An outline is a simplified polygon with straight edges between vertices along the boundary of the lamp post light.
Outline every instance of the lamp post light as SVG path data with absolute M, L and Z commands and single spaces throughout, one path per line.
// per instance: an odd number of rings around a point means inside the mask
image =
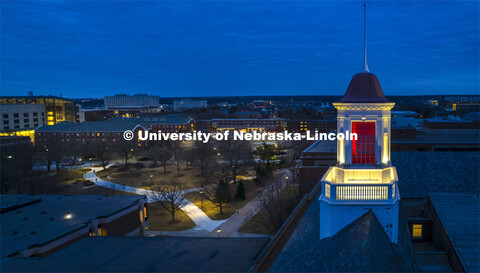
M 92 166 L 92 158 L 89 158 L 90 166 L 91 168 Z
M 200 191 L 201 199 L 201 208 L 203 211 L 203 192 L 204 194 L 203 190 Z
M 8 155 L 7 157 L 8 159 L 12 159 L 14 157 L 12 155 Z
M 217 229 L 218 238 L 220 238 L 221 230 L 222 229 Z
M 153 185 L 153 174 L 150 175 L 151 185 Z

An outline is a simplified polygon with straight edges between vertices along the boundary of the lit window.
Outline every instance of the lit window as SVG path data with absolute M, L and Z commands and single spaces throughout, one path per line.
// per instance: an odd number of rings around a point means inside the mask
M 422 236 L 422 225 L 420 224 L 414 224 L 412 228 L 412 238 L 421 238 Z
M 100 236 L 104 236 L 102 227 L 100 226 L 99 226 L 97 231 L 97 235 Z
M 352 140 L 352 164 L 374 164 L 375 154 L 375 122 L 352 122 L 352 133 L 356 133 L 358 138 Z
M 330 198 L 330 186 L 329 184 L 325 184 L 325 196 L 328 198 Z

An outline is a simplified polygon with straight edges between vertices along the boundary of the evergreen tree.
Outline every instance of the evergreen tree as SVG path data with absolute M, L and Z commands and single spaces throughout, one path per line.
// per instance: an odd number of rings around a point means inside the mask
M 242 181 L 240 181 L 237 186 L 236 195 L 235 193 L 235 198 L 239 200 L 245 200 L 246 198 L 245 188 Z

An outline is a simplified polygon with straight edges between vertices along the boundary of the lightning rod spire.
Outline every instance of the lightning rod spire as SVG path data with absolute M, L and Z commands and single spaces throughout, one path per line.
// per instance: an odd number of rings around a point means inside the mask
M 364 69 L 366 72 L 370 72 L 369 71 L 367 63 L 367 56 L 366 39 L 366 1 L 364 1 L 364 34 Z

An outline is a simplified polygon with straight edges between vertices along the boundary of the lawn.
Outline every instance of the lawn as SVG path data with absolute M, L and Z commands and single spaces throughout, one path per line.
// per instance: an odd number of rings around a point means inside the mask
M 109 168 L 104 171 L 98 171 L 97 176 L 105 180 L 124 185 L 141 188 L 149 189 L 152 184 L 157 184 L 161 181 L 171 182 L 172 181 L 178 181 L 181 186 L 185 188 L 193 188 L 198 187 L 203 183 L 203 179 L 200 175 L 199 169 L 193 168 L 186 169 L 184 164 L 181 167 L 180 176 L 177 176 L 177 171 L 176 166 L 172 165 L 167 166 L 167 173 L 165 174 L 162 167 L 158 166 L 154 168 L 150 168 L 150 164 L 147 166 L 142 163 L 130 164 L 127 170 L 124 166 L 114 166 Z
M 148 230 L 153 231 L 182 231 L 190 229 L 195 227 L 195 223 L 182 211 L 180 210 L 175 213 L 175 222 L 172 223 L 171 218 L 171 214 L 167 211 L 157 202 L 153 203 L 148 203 L 148 219 L 149 221 Z
M 68 184 L 76 182 L 78 180 L 84 180 L 83 175 L 91 170 L 90 168 L 82 168 L 80 169 L 73 169 L 75 170 L 67 169 L 61 169 L 59 172 L 58 177 L 62 183 Z
M 184 195 L 184 197 L 192 202 L 204 211 L 211 219 L 216 220 L 221 220 L 226 219 L 230 217 L 237 212 L 235 211 L 241 208 L 256 196 L 263 188 L 257 185 L 252 180 L 243 181 L 244 187 L 245 185 L 246 200 L 236 200 L 235 195 L 237 187 L 237 184 L 230 184 L 230 191 L 231 201 L 227 203 L 224 203 L 222 207 L 223 211 L 223 216 L 220 212 L 219 208 L 203 196 L 203 209 L 202 206 L 202 196 L 199 191 L 191 192 Z

